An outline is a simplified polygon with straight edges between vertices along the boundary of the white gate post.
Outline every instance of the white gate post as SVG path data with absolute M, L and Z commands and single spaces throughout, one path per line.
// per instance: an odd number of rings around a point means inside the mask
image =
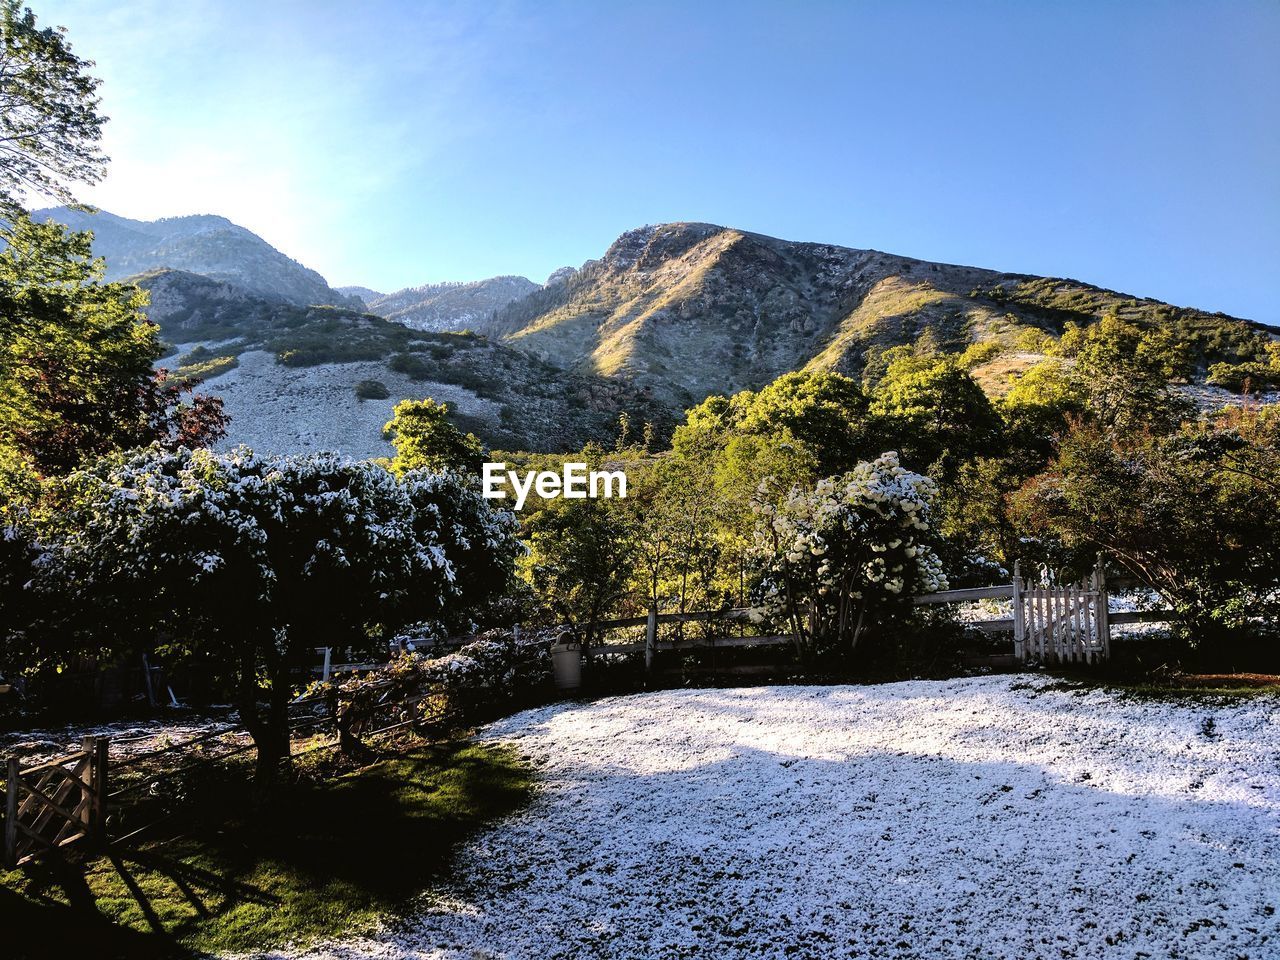
M 1099 553 L 1093 574 L 1094 586 L 1097 593 L 1097 624 L 1102 647 L 1102 656 L 1104 660 L 1109 660 L 1110 654 L 1109 605 L 1109 598 L 1106 585 L 1103 556 Z

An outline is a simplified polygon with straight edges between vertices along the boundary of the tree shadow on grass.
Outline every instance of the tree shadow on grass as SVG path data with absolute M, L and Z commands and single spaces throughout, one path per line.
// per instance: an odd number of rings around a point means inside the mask
M 184 837 L 113 850 L 78 867 L 51 860 L 4 876 L 7 889 L 0 886 L 0 928 L 23 934 L 14 958 L 89 955 L 97 957 L 191 957 L 194 949 L 243 950 L 349 932 L 369 925 L 377 916 L 397 910 L 447 872 L 456 845 L 479 826 L 524 804 L 530 791 L 527 771 L 507 751 L 465 745 L 421 751 L 381 762 L 337 782 L 296 786 L 265 813 L 196 828 Z

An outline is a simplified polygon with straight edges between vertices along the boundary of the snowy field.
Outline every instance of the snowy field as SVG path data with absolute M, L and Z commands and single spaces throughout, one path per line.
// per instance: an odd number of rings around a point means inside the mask
M 1027 958 L 1276 958 L 1280 948 L 1280 701 L 1176 705 L 1059 689 L 1040 677 L 999 677 L 886 685 L 673 691 L 538 709 L 488 727 L 483 737 L 511 744 L 539 767 L 540 790 L 530 808 L 481 835 L 462 852 L 451 900 L 424 907 L 416 918 L 369 938 L 318 947 L 303 956 L 351 959 L 743 957 Z

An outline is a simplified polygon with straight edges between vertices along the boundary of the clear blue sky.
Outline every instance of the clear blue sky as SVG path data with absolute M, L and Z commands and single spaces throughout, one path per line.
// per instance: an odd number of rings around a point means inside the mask
M 540 281 L 554 268 L 598 256 L 619 232 L 644 223 L 702 219 L 793 239 L 816 240 L 1009 270 L 1069 276 L 1143 295 L 1280 323 L 1280 2 L 816 2 L 422 2 L 29 0 L 40 18 L 66 26 L 76 51 L 99 62 L 113 173 L 85 198 L 122 215 L 147 218 L 197 212 L 226 214 L 338 283 L 380 288 L 518 272 Z

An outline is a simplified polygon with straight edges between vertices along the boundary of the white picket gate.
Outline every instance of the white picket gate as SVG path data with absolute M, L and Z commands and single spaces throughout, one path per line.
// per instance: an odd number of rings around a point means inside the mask
M 1050 584 L 1025 585 L 1022 579 L 1019 565 L 1014 565 L 1013 602 L 1015 653 L 1020 660 L 1044 663 L 1092 663 L 1107 660 L 1110 654 L 1110 629 L 1106 583 L 1100 562 L 1088 577 L 1078 582 L 1064 585 Z

